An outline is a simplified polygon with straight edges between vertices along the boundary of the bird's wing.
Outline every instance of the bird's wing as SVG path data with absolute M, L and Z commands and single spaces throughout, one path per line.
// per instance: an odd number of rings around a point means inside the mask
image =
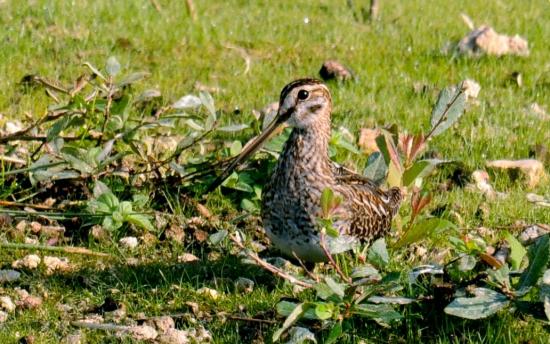
M 397 188 L 392 188 L 386 191 L 380 189 L 376 183 L 364 176 L 357 174 L 350 170 L 335 164 L 333 170 L 337 183 L 345 189 L 348 207 L 348 233 L 366 239 L 371 239 L 382 235 L 390 228 L 391 220 L 399 208 L 400 203 L 402 199 L 401 191 Z

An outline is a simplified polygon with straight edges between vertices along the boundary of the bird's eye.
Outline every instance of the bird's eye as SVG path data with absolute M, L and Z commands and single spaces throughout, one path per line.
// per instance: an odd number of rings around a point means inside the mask
M 305 90 L 300 90 L 297 95 L 297 96 L 299 100 L 304 100 L 308 98 L 309 94 L 309 92 Z

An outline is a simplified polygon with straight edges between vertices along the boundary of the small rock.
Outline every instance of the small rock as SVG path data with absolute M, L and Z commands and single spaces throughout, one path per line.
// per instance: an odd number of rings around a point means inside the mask
M 31 254 L 26 256 L 21 259 L 17 260 L 12 263 L 12 267 L 15 268 L 19 268 L 36 269 L 40 263 L 41 261 L 40 257 L 39 256 L 34 254 Z
M 178 330 L 179 329 L 169 328 L 165 333 L 161 334 L 158 338 L 158 342 L 164 344 L 187 344 L 192 343 L 192 340 L 195 340 L 189 337 L 189 335 L 188 331 Z
M 7 134 L 13 134 L 23 129 L 21 122 L 17 121 L 7 121 L 5 125 L 5 130 Z
M 168 330 L 176 328 L 175 327 L 175 321 L 169 316 L 159 316 L 161 317 L 157 317 L 147 320 L 146 323 L 147 325 L 153 327 L 161 334 L 165 334 Z
M 15 303 L 12 300 L 9 296 L 1 296 L 0 299 L 0 307 L 8 312 L 12 312 L 15 311 L 16 307 Z
M 91 229 L 90 233 L 92 237 L 96 240 L 100 242 L 103 242 L 108 240 L 110 236 L 108 231 L 104 229 L 101 225 L 94 225 Z
M 319 72 L 320 75 L 323 80 L 330 80 L 334 79 L 340 81 L 345 81 L 353 79 L 353 73 L 346 67 L 339 62 L 334 60 L 329 60 L 324 62 Z
M 166 228 L 165 235 L 166 238 L 180 243 L 184 241 L 185 233 L 183 227 L 179 225 L 175 224 L 171 224 L 167 230 Z
M 55 272 L 57 271 L 62 272 L 66 272 L 71 270 L 71 265 L 70 267 L 68 258 L 64 257 L 61 258 L 49 256 L 45 256 L 43 259 L 44 264 L 46 267 L 46 273 L 47 275 L 51 275 Z
M 0 324 L 6 322 L 8 318 L 8 313 L 4 312 L 5 311 L 0 311 Z
M 24 232 L 27 227 L 28 224 L 27 221 L 23 220 L 19 222 L 18 222 L 16 226 L 14 227 L 20 232 Z
M 157 338 L 158 337 L 158 333 L 153 327 L 145 325 L 140 325 L 142 326 L 133 326 L 128 329 L 128 333 L 130 334 L 133 339 L 146 341 L 149 340 L 153 340 Z
M 361 149 L 367 154 L 370 154 L 374 152 L 378 152 L 379 150 L 378 146 L 376 142 L 376 138 L 382 133 L 379 128 L 372 129 L 364 128 L 360 129 L 360 134 L 358 144 Z
M 135 237 L 124 237 L 119 240 L 119 244 L 124 247 L 128 249 L 133 249 L 137 247 L 138 245 L 138 239 Z
M 35 234 L 41 233 L 40 232 L 43 226 L 38 222 L 34 221 L 30 223 L 31 231 Z
M 477 99 L 478 96 L 481 88 L 479 84 L 475 81 L 470 79 L 465 79 L 467 80 L 464 80 L 462 85 L 464 89 L 464 93 L 467 101 L 475 99 Z
M 194 262 L 199 260 L 199 258 L 192 254 L 188 253 L 184 253 L 183 255 L 178 256 L 178 262 L 181 263 L 185 263 Z
M 533 188 L 537 186 L 541 181 L 544 181 L 548 178 L 544 169 L 544 165 L 539 161 L 534 159 L 524 159 L 522 160 L 499 160 L 491 161 L 487 162 L 486 166 L 492 168 L 503 169 L 518 170 L 524 174 L 526 178 L 527 185 L 529 188 Z
M 550 120 L 550 116 L 547 112 L 542 106 L 537 103 L 533 103 L 528 106 L 528 107 L 526 112 L 531 115 L 541 120 L 546 121 Z
M 544 197 L 543 196 L 532 193 L 528 193 L 526 196 L 527 200 L 532 203 L 534 203 L 537 205 L 548 207 L 550 207 L 550 199 L 547 199 Z
M 214 289 L 213 289 L 206 287 L 202 287 L 196 291 L 197 293 L 197 294 L 205 296 L 214 300 L 218 299 L 219 295 L 219 293 Z
M 16 302 L 16 304 L 19 308 L 26 309 L 35 309 L 41 306 L 43 302 L 42 298 L 38 296 L 34 296 L 27 293 L 27 295 Z
M 12 282 L 17 280 L 20 278 L 20 274 L 18 271 L 12 270 L 0 270 L 0 283 Z
M 472 179 L 475 183 L 475 188 L 483 193 L 487 197 L 491 199 L 497 197 L 504 197 L 505 194 L 495 191 L 492 186 L 489 182 L 489 175 L 486 171 L 482 170 L 477 170 L 472 173 Z
M 254 281 L 251 280 L 247 278 L 241 277 L 239 277 L 235 282 L 235 288 L 237 292 L 247 294 L 252 292 L 254 288 Z
M 518 237 L 518 240 L 524 245 L 528 245 L 532 243 L 537 239 L 542 236 L 550 232 L 550 228 L 545 228 L 541 225 L 539 225 L 535 224 L 527 227 L 522 231 Z M 544 226 L 546 227 L 550 227 L 550 226 Z
M 459 52 L 466 54 L 471 54 L 475 55 L 484 54 L 499 56 L 509 54 L 523 56 L 529 55 L 528 42 L 523 38 L 517 35 L 513 37 L 497 33 L 493 28 L 486 25 L 485 25 L 473 30 L 460 41 L 458 45 Z
M 78 333 L 74 334 L 69 335 L 62 340 L 62 344 L 82 344 L 83 342 L 83 338 L 82 334 Z

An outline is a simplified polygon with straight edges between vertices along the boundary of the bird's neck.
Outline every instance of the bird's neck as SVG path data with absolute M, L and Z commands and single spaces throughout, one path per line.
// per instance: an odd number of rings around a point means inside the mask
M 303 168 L 308 173 L 313 174 L 317 173 L 326 174 L 330 171 L 330 161 L 328 153 L 328 147 L 331 134 L 330 121 L 317 121 L 314 125 L 303 128 L 294 128 L 285 147 L 283 154 L 284 164 L 292 163 L 299 167 Z

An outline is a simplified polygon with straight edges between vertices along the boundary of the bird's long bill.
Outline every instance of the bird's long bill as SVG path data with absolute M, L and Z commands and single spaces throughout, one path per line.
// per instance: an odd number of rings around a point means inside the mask
M 278 114 L 275 119 L 271 122 L 265 130 L 251 142 L 245 146 L 241 152 L 222 173 L 209 187 L 208 192 L 212 191 L 222 184 L 225 179 L 231 175 L 231 174 L 242 162 L 247 160 L 251 155 L 255 153 L 270 136 L 274 130 L 278 128 L 281 124 L 287 120 L 289 116 L 289 112 L 282 114 Z

